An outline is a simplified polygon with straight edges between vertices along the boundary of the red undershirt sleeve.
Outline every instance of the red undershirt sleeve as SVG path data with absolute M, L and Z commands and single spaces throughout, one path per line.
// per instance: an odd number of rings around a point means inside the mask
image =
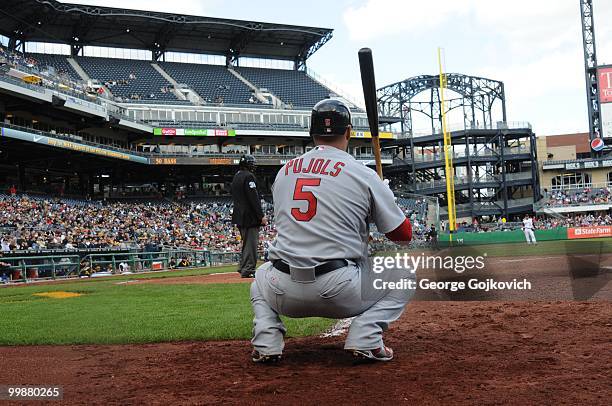
M 407 243 L 411 241 L 412 237 L 412 227 L 410 222 L 408 218 L 406 218 L 403 223 L 402 223 L 395 229 L 385 234 L 387 238 L 394 242 L 399 243 Z

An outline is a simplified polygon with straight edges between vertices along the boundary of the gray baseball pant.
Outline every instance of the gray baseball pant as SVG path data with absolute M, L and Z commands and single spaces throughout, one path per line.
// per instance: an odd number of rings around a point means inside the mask
M 259 227 L 254 227 L 242 228 L 238 228 L 240 232 L 242 245 L 241 258 L 238 271 L 243 275 L 249 274 L 255 271 L 257 260 L 257 248 L 259 237 Z
M 251 300 L 254 312 L 253 337 L 251 341 L 255 350 L 264 355 L 282 354 L 284 346 L 284 336 L 287 330 L 278 315 L 283 315 L 296 318 L 309 317 L 322 317 L 338 319 L 353 317 L 344 348 L 348 350 L 355 349 L 369 350 L 382 347 L 383 343 L 382 334 L 390 324 L 401 316 L 406 305 L 414 294 L 414 290 L 405 289 L 376 291 L 363 300 L 361 281 L 362 271 L 357 265 L 351 263 L 347 266 L 317 277 L 314 282 L 295 282 L 290 276 L 274 268 L 270 261 L 257 268 L 255 279 L 251 286 Z

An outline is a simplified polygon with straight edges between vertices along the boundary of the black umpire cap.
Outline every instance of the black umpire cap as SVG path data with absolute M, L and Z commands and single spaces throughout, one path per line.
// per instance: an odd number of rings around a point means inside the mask
M 254 155 L 246 154 L 241 156 L 239 163 L 239 167 L 243 167 L 251 169 L 255 168 L 256 162 Z
M 351 125 L 351 115 L 349 107 L 340 100 L 332 99 L 324 99 L 316 104 L 312 109 L 311 118 L 310 135 L 323 136 L 328 136 L 341 135 L 345 133 L 348 126 Z

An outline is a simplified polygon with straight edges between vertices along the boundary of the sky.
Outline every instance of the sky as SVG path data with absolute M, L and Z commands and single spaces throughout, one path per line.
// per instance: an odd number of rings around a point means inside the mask
M 537 135 L 547 135 L 588 131 L 588 125 L 579 0 L 336 0 L 268 1 L 207 0 L 70 0 L 76 3 L 149 10 L 330 28 L 334 29 L 333 38 L 307 61 L 308 67 L 356 100 L 362 99 L 357 52 L 362 46 L 373 49 L 377 88 L 422 74 L 437 74 L 437 47 L 444 49 L 446 71 L 504 81 L 505 86 L 508 121 L 529 121 Z M 607 24 L 612 18 L 612 2 L 608 0 L 593 0 L 594 6 L 598 64 L 612 64 L 612 24 Z

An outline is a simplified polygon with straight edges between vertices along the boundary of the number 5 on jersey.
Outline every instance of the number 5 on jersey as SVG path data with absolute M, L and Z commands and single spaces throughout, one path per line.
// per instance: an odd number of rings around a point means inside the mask
M 316 215 L 317 209 L 317 200 L 314 194 L 310 191 L 304 191 L 303 187 L 315 187 L 320 185 L 321 179 L 319 178 L 298 178 L 296 181 L 293 197 L 293 201 L 307 201 L 308 205 L 306 211 L 302 211 L 298 208 L 292 208 L 291 211 L 292 216 L 298 221 L 308 222 Z

